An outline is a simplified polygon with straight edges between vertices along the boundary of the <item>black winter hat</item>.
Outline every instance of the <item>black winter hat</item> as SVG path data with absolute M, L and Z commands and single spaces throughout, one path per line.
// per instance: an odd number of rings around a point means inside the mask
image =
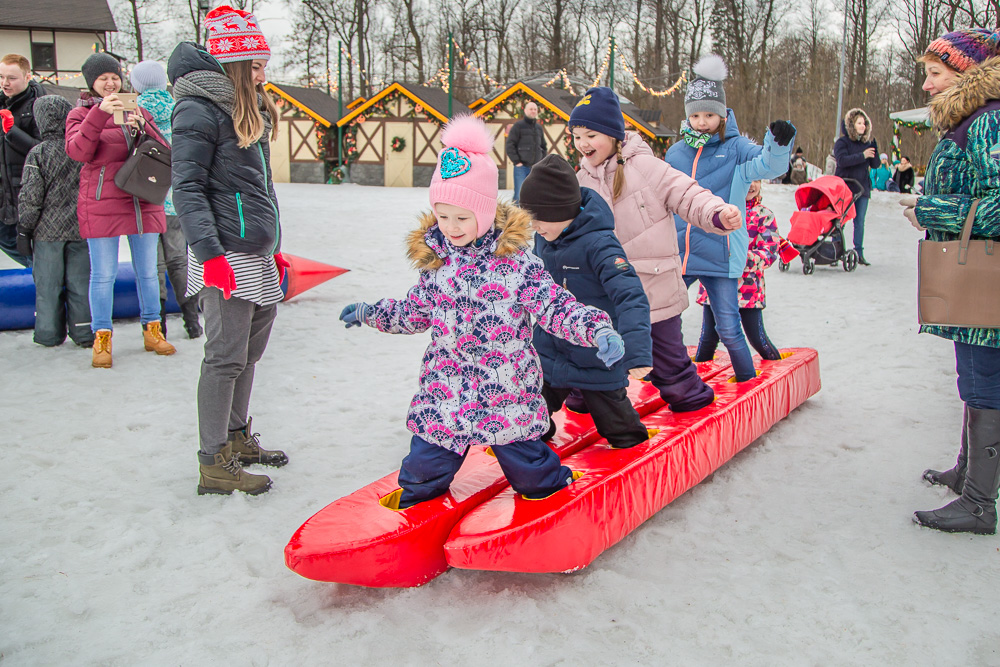
M 580 186 L 574 170 L 564 158 L 554 154 L 550 154 L 534 165 L 522 184 L 520 194 L 519 205 L 530 213 L 538 220 L 544 222 L 561 222 L 575 219 L 579 213 L 582 200 Z
M 121 66 L 118 60 L 106 52 L 97 52 L 88 57 L 81 67 L 81 71 L 89 88 L 93 91 L 93 85 L 100 76 L 106 73 L 113 73 L 123 78 Z

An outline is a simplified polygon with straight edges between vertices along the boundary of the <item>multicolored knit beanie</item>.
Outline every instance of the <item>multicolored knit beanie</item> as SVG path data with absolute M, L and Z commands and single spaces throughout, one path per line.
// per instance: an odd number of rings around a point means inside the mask
M 684 100 L 685 115 L 689 117 L 698 112 L 708 112 L 713 113 L 725 119 L 727 115 L 726 97 L 723 83 L 729 73 L 722 57 L 713 54 L 700 59 L 693 67 L 694 78 L 688 84 Z
M 471 211 L 476 215 L 478 239 L 493 227 L 496 218 L 498 190 L 498 168 L 492 156 L 493 137 L 483 121 L 477 117 L 467 115 L 456 118 L 448 123 L 442 133 L 442 148 L 429 190 L 430 203 L 432 207 L 439 203 L 451 204 Z
M 250 13 L 224 5 L 209 11 L 205 18 L 205 25 L 208 32 L 208 52 L 222 63 L 250 60 L 269 60 L 271 52 L 255 17 Z
M 925 54 L 935 56 L 950 68 L 959 72 L 964 72 L 971 67 L 979 65 L 987 59 L 994 56 L 1000 55 L 1000 32 L 980 28 L 960 30 L 948 33 L 931 42 L 927 49 Z

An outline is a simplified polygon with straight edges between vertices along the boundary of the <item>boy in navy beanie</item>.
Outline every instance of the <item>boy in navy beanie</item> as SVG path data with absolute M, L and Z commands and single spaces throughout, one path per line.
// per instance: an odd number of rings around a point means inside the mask
M 630 375 L 642 379 L 652 368 L 649 304 L 642 286 L 614 232 L 614 216 L 602 197 L 591 189 L 580 187 L 573 168 L 559 155 L 549 155 L 534 166 L 522 185 L 519 205 L 532 214 L 536 237 L 535 251 L 556 283 L 563 285 L 582 303 L 605 310 L 624 340 L 624 358 L 609 368 L 597 357 L 595 350 L 579 348 L 536 327 L 533 342 L 542 364 L 544 382 L 542 392 L 550 414 L 559 411 L 573 389 L 580 390 L 599 433 L 614 447 L 627 448 L 648 440 L 648 433 L 626 393 Z M 552 439 L 557 429 L 552 422 L 542 440 Z

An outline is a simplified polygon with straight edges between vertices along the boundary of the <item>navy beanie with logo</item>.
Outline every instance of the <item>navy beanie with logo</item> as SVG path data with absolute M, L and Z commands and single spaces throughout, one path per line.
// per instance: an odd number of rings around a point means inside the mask
M 577 104 L 570 114 L 569 127 L 584 127 L 607 135 L 620 141 L 625 141 L 625 127 L 624 120 L 616 93 L 608 87 L 595 87 L 587 90 L 584 96 Z

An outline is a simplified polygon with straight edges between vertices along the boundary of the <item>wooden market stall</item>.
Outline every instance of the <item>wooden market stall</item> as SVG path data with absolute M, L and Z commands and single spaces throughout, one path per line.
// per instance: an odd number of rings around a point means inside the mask
M 356 105 L 336 123 L 344 132 L 345 155 L 349 165 L 350 180 L 354 183 L 394 187 L 426 187 L 430 184 L 441 145 L 440 130 L 448 119 L 448 95 L 441 89 L 403 82 L 394 82 L 382 90 Z M 465 108 L 460 102 L 454 101 L 453 112 Z
M 271 162 L 274 182 L 285 182 L 326 183 L 331 166 L 335 165 L 337 157 L 336 128 L 334 124 L 339 116 L 337 100 L 319 88 L 308 88 L 268 82 L 264 88 L 273 95 L 280 114 L 279 138 L 271 144 Z

